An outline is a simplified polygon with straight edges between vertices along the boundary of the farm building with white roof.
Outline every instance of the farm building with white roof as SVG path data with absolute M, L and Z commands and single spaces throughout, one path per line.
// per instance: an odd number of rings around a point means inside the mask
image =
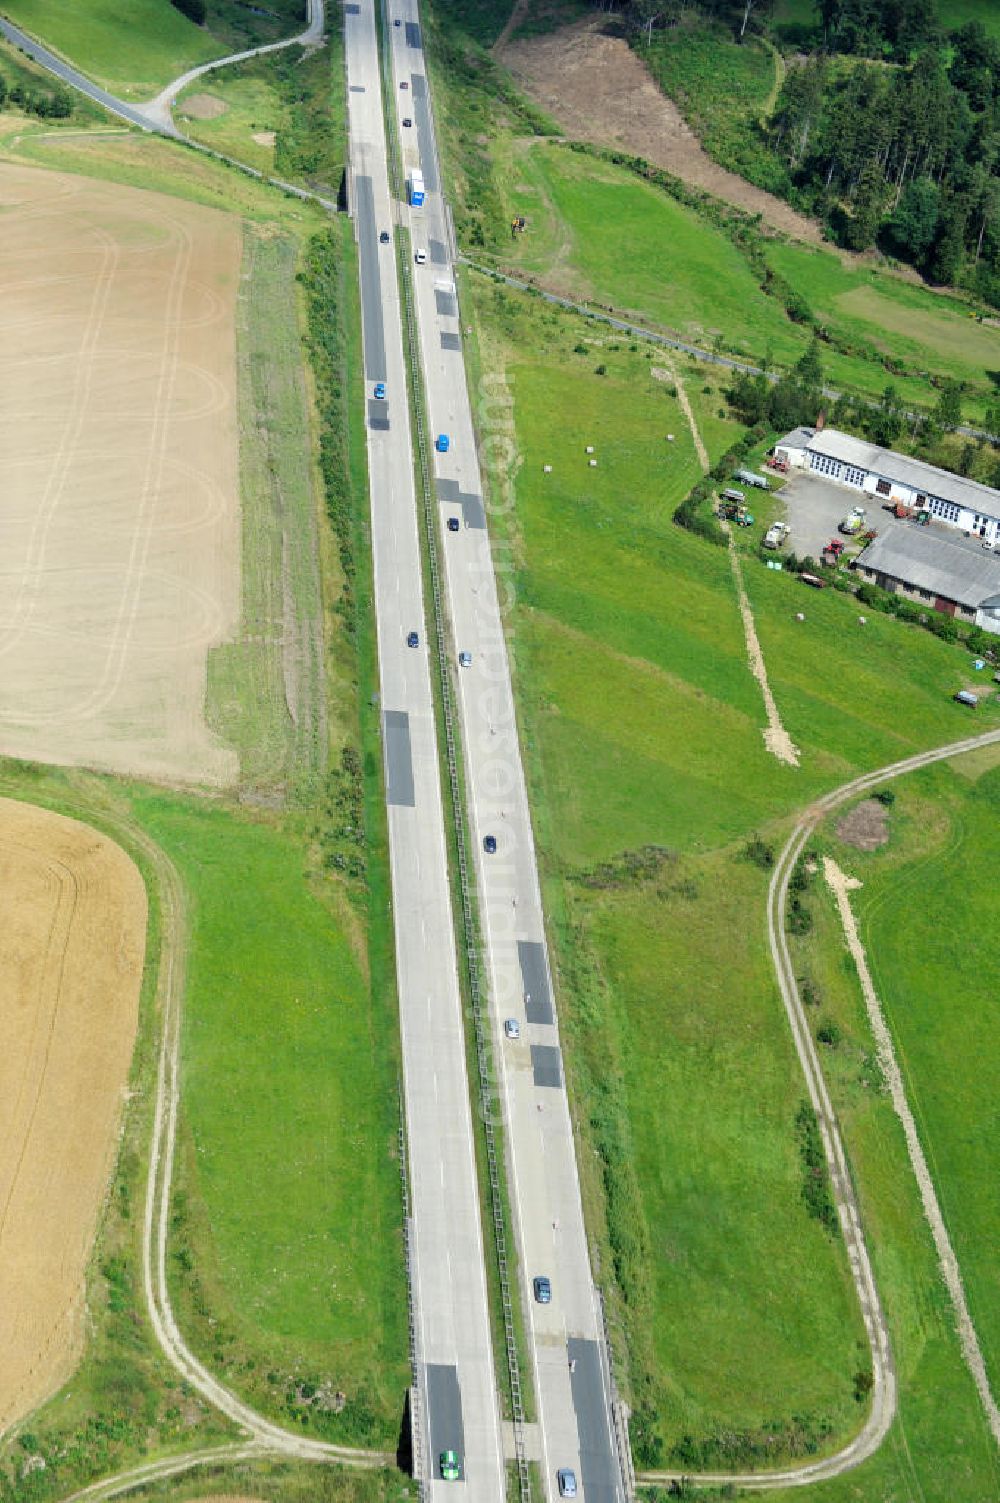
M 774 457 L 791 468 L 808 470 L 889 505 L 897 503 L 929 512 L 934 519 L 995 545 L 1000 539 L 1000 491 L 828 427 L 800 427 L 775 444 Z

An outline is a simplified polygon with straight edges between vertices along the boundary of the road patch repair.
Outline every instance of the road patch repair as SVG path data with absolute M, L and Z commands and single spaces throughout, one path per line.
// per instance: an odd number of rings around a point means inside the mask
M 0 429 L 3 437 L 5 494 L 0 538 L 0 751 L 16 757 L 217 786 L 235 781 L 238 758 L 205 723 L 208 650 L 233 636 L 239 624 L 240 533 L 235 396 L 235 305 L 240 273 L 241 228 L 235 216 L 127 187 L 8 164 L 0 181 L 4 236 L 0 259 Z
M 0 1433 L 21 1419 L 65 1382 L 81 1356 L 85 1326 L 85 1277 L 99 1216 L 112 1172 L 137 1026 L 147 920 L 146 892 L 137 867 L 119 846 L 93 829 L 56 813 L 0 798 Z
M 982 1353 L 967 1303 L 959 1265 L 948 1235 L 930 1171 L 923 1151 L 888 1027 L 873 983 L 849 898 L 850 892 L 861 887 L 863 883 L 843 872 L 832 858 L 823 857 L 824 877 L 835 898 L 849 951 L 858 971 L 867 1013 L 875 1042 L 877 1058 L 890 1092 L 893 1105 L 903 1127 L 909 1156 L 935 1246 L 942 1277 L 952 1303 L 963 1358 L 975 1384 L 994 1440 L 1000 1445 L 1000 1411 L 990 1388 Z

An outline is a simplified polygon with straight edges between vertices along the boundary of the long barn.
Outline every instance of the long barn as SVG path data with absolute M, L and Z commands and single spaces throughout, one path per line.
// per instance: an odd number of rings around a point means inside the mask
M 928 511 L 936 520 L 995 545 L 1000 539 L 1000 491 L 940 468 L 828 427 L 798 427 L 775 444 L 774 457 L 791 468 L 811 471 L 851 489 L 876 498 L 883 504 L 897 503 Z

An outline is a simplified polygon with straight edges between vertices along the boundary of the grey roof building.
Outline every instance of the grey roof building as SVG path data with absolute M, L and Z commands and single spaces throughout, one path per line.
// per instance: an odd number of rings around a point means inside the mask
M 898 502 L 930 512 L 940 522 L 994 541 L 1000 536 L 1000 491 L 927 463 L 881 447 L 835 429 L 799 427 L 775 444 L 775 456 L 785 459 L 789 466 L 812 471 L 890 504 Z
M 911 523 L 893 526 L 874 540 L 857 559 L 855 568 L 881 587 L 927 603 L 928 607 L 954 615 L 993 631 L 1000 631 L 1000 556 L 984 546 L 981 541 L 939 531 L 933 532 Z

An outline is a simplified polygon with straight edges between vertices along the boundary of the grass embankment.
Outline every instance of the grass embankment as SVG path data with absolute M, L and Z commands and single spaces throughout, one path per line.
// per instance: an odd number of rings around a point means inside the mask
M 346 160 L 346 127 L 343 110 L 343 40 L 339 25 L 329 29 L 325 47 L 307 51 L 296 46 L 228 68 L 196 81 L 182 97 L 174 113 L 179 127 L 194 139 L 259 170 L 308 187 L 335 199 Z M 197 116 L 185 107 L 196 100 Z M 219 113 L 203 119 L 207 109 L 216 109 Z
M 672 526 L 672 511 L 698 473 L 693 447 L 668 386 L 650 379 L 647 354 L 524 297 L 472 277 L 485 365 L 503 365 L 511 381 L 521 465 L 517 484 L 514 640 L 516 675 L 577 1122 L 595 1154 L 581 1155 L 589 1222 L 602 1247 L 614 1335 L 626 1353 L 636 1453 L 687 1467 L 756 1461 L 833 1446 L 861 1422 L 868 1355 L 842 1253 L 803 1195 L 807 1175 L 796 1121 L 804 1090 L 767 956 L 763 917 L 766 876 L 741 856 L 753 830 L 778 833 L 786 813 L 853 771 L 961 733 L 965 723 L 948 698 L 967 670 L 964 653 L 881 617 L 856 655 L 843 650 L 857 608 L 834 592 L 804 600 L 801 586 L 748 560 L 748 578 L 778 708 L 804 756 L 799 772 L 779 765 L 763 748 L 760 694 L 749 674 L 727 556 Z M 732 436 L 721 423 L 708 446 L 717 455 Z M 597 469 L 588 466 L 585 445 L 594 444 Z M 711 411 L 716 395 L 694 393 Z
M 197 26 L 168 0 L 129 0 L 127 24 L 123 24 L 122 8 L 118 0 L 19 0 L 5 0 L 4 12 L 9 19 L 46 44 L 101 85 L 125 98 L 146 99 L 189 68 L 235 50 L 287 35 L 305 14 L 304 0 L 269 0 L 266 6 L 239 5 L 238 0 L 210 0 L 206 27 Z
M 493 144 L 505 225 L 516 211 L 528 217 L 528 232 L 491 247 L 503 264 L 536 274 L 547 286 L 677 332 L 705 348 L 717 348 L 754 363 L 790 367 L 808 347 L 813 331 L 788 317 L 778 297 L 766 294 L 751 264 L 720 225 L 622 167 L 553 144 L 516 142 L 509 138 Z M 939 397 L 935 383 L 954 376 L 970 384 L 963 408 L 972 421 L 994 402 L 986 370 L 1000 367 L 1000 331 L 973 322 L 960 302 L 912 285 L 889 272 L 859 267 L 844 271 L 833 254 L 761 241 L 767 259 L 844 346 L 823 348 L 825 380 L 832 386 L 877 399 L 890 381 L 907 407 L 931 409 Z M 881 355 L 899 367 L 888 371 Z
M 403 1294 L 393 1011 L 370 991 L 363 947 L 335 921 L 321 881 L 307 882 L 302 846 L 293 831 L 247 822 L 226 811 L 196 808 L 164 795 L 137 800 L 135 815 L 177 862 L 189 899 L 189 954 L 182 1052 L 184 1135 L 172 1213 L 171 1252 L 181 1325 L 214 1372 L 285 1421 L 324 1435 L 369 1444 L 395 1441 L 405 1376 L 405 1302 Z
M 417 1496 L 416 1487 L 398 1471 L 373 1472 L 277 1461 L 263 1461 L 258 1463 L 216 1468 L 204 1467 L 158 1486 L 139 1490 L 130 1495 L 146 1503 L 189 1503 L 194 1500 L 219 1498 L 219 1503 L 230 1503 L 239 1498 L 266 1498 L 269 1503 L 402 1503 Z
M 383 819 L 378 809 L 379 761 L 373 728 L 359 720 L 357 674 L 344 637 L 357 638 L 354 544 L 367 499 L 347 429 L 346 389 L 349 228 L 340 225 L 310 240 L 300 269 L 313 368 L 326 512 L 323 578 L 328 620 L 340 660 L 326 679 L 337 711 L 330 737 L 334 754 L 326 779 L 327 738 L 321 714 L 295 713 L 293 691 L 311 671 L 313 703 L 323 698 L 321 603 L 315 563 L 316 506 L 297 332 L 294 247 L 271 238 L 251 248 L 265 281 L 250 290 L 249 344 L 244 347 L 252 398 L 246 425 L 270 435 L 264 449 L 253 443 L 256 505 L 245 512 L 247 638 L 229 686 L 239 707 L 241 771 L 256 797 L 299 806 L 268 839 L 222 830 L 183 811 L 148 810 L 149 824 L 167 842 L 172 830 L 183 846 L 178 861 L 191 888 L 205 884 L 193 918 L 191 978 L 184 1039 L 185 1119 L 190 1135 L 177 1206 L 176 1259 L 185 1314 L 208 1362 L 264 1408 L 313 1431 L 369 1445 L 395 1440 L 405 1379 L 406 1314 L 396 1142 L 398 1059 L 392 968 L 384 928 L 386 878 Z M 305 638 L 306 652 L 289 680 L 288 662 L 267 643 L 295 629 Z M 364 685 L 375 680 L 370 655 L 360 669 Z M 371 653 L 370 626 L 360 631 Z M 197 925 L 204 908 L 207 939 Z
M 207 698 L 209 724 L 240 753 L 240 776 L 244 787 L 312 794 L 326 761 L 322 603 L 320 591 L 314 468 L 310 447 L 295 278 L 301 247 L 297 236 L 266 233 L 247 225 L 239 310 L 238 358 L 242 529 L 242 621 L 238 638 L 213 650 L 209 659 Z
M 996 807 L 999 791 L 995 748 L 893 783 L 896 802 L 888 812 L 889 846 L 866 854 L 837 840 L 833 823 L 823 831 L 821 845 L 866 885 L 851 897 L 938 1193 L 961 1266 L 977 1330 L 996 1381 L 998 1277 L 986 1250 L 996 1239 L 996 1207 L 988 1193 L 996 1157 L 995 1106 L 988 1083 L 996 1074 L 995 1010 L 987 900 L 977 897 L 983 866 L 996 849 Z M 797 973 L 807 979 L 811 1028 L 833 1041 L 822 1047 L 823 1066 L 849 1151 L 880 1292 L 888 1315 L 899 1384 L 899 1417 L 880 1453 L 859 1469 L 819 1486 L 773 1493 L 783 1503 L 919 1497 L 932 1502 L 977 1503 L 1000 1492 L 1000 1464 L 975 1389 L 961 1358 L 951 1309 L 908 1160 L 902 1130 L 882 1082 L 856 974 L 844 949 L 841 925 L 832 898 L 818 877 L 805 899 L 812 919 L 812 932 L 792 944 Z

